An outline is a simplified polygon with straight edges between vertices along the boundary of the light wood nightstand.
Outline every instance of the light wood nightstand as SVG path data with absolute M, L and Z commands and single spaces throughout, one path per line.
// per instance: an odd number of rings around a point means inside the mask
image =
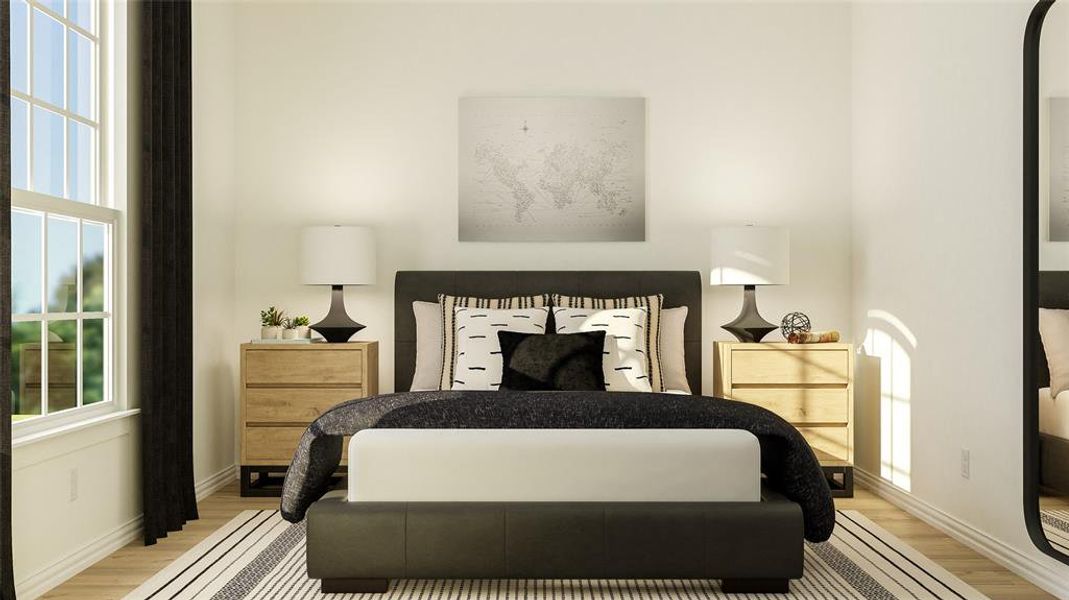
M 796 427 L 811 445 L 828 477 L 834 497 L 851 497 L 853 493 L 853 386 L 854 360 L 853 345 L 844 343 L 808 344 L 716 342 L 715 347 L 715 365 L 714 396 L 756 404 L 774 412 Z
M 241 346 L 241 496 L 279 496 L 281 479 L 271 474 L 285 473 L 301 436 L 312 421 L 337 403 L 378 394 L 378 343 L 374 341 L 349 343 L 275 344 L 246 343 Z M 347 439 L 341 462 L 346 463 Z

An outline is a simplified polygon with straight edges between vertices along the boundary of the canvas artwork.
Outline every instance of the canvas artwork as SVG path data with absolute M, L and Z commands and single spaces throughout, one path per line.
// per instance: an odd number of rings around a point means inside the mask
M 645 240 L 645 99 L 639 98 L 512 98 L 472 97 L 459 100 L 459 241 L 508 242 L 637 241 Z
M 1049 201 L 1049 241 L 1069 242 L 1069 98 L 1051 98 L 1050 103 L 1050 122 L 1049 181 L 1048 193 Z

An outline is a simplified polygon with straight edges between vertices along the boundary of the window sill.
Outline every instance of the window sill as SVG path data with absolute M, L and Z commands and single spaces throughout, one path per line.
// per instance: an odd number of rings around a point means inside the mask
M 42 430 L 30 432 L 12 437 L 12 449 L 33 444 L 106 423 L 140 414 L 140 408 L 125 410 L 115 410 L 98 416 L 90 417 L 66 424 L 58 424 L 53 427 Z

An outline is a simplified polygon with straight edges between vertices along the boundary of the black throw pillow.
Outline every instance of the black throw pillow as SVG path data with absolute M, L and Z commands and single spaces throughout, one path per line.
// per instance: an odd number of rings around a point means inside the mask
M 531 334 L 506 331 L 498 331 L 503 369 L 500 390 L 557 390 L 562 391 L 605 390 L 603 359 L 605 332 L 599 331 L 568 334 Z

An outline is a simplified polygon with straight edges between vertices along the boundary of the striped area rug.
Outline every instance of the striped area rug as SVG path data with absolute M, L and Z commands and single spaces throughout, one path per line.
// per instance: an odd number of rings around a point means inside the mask
M 1041 513 L 1042 526 L 1048 540 L 1055 549 L 1067 554 L 1069 554 L 1069 510 L 1061 510 L 1043 509 Z
M 790 595 L 745 594 L 731 595 L 722 593 L 716 580 L 395 580 L 386 594 L 320 594 L 317 580 L 310 580 L 305 573 L 305 525 L 284 522 L 276 511 L 245 511 L 126 597 L 131 600 L 231 600 L 246 599 L 269 600 L 398 600 L 405 599 L 434 600 L 628 600 L 771 599 L 839 600 L 944 599 L 977 600 L 987 598 L 856 511 L 838 511 L 835 537 L 823 544 L 805 544 L 805 577 L 792 582 Z

